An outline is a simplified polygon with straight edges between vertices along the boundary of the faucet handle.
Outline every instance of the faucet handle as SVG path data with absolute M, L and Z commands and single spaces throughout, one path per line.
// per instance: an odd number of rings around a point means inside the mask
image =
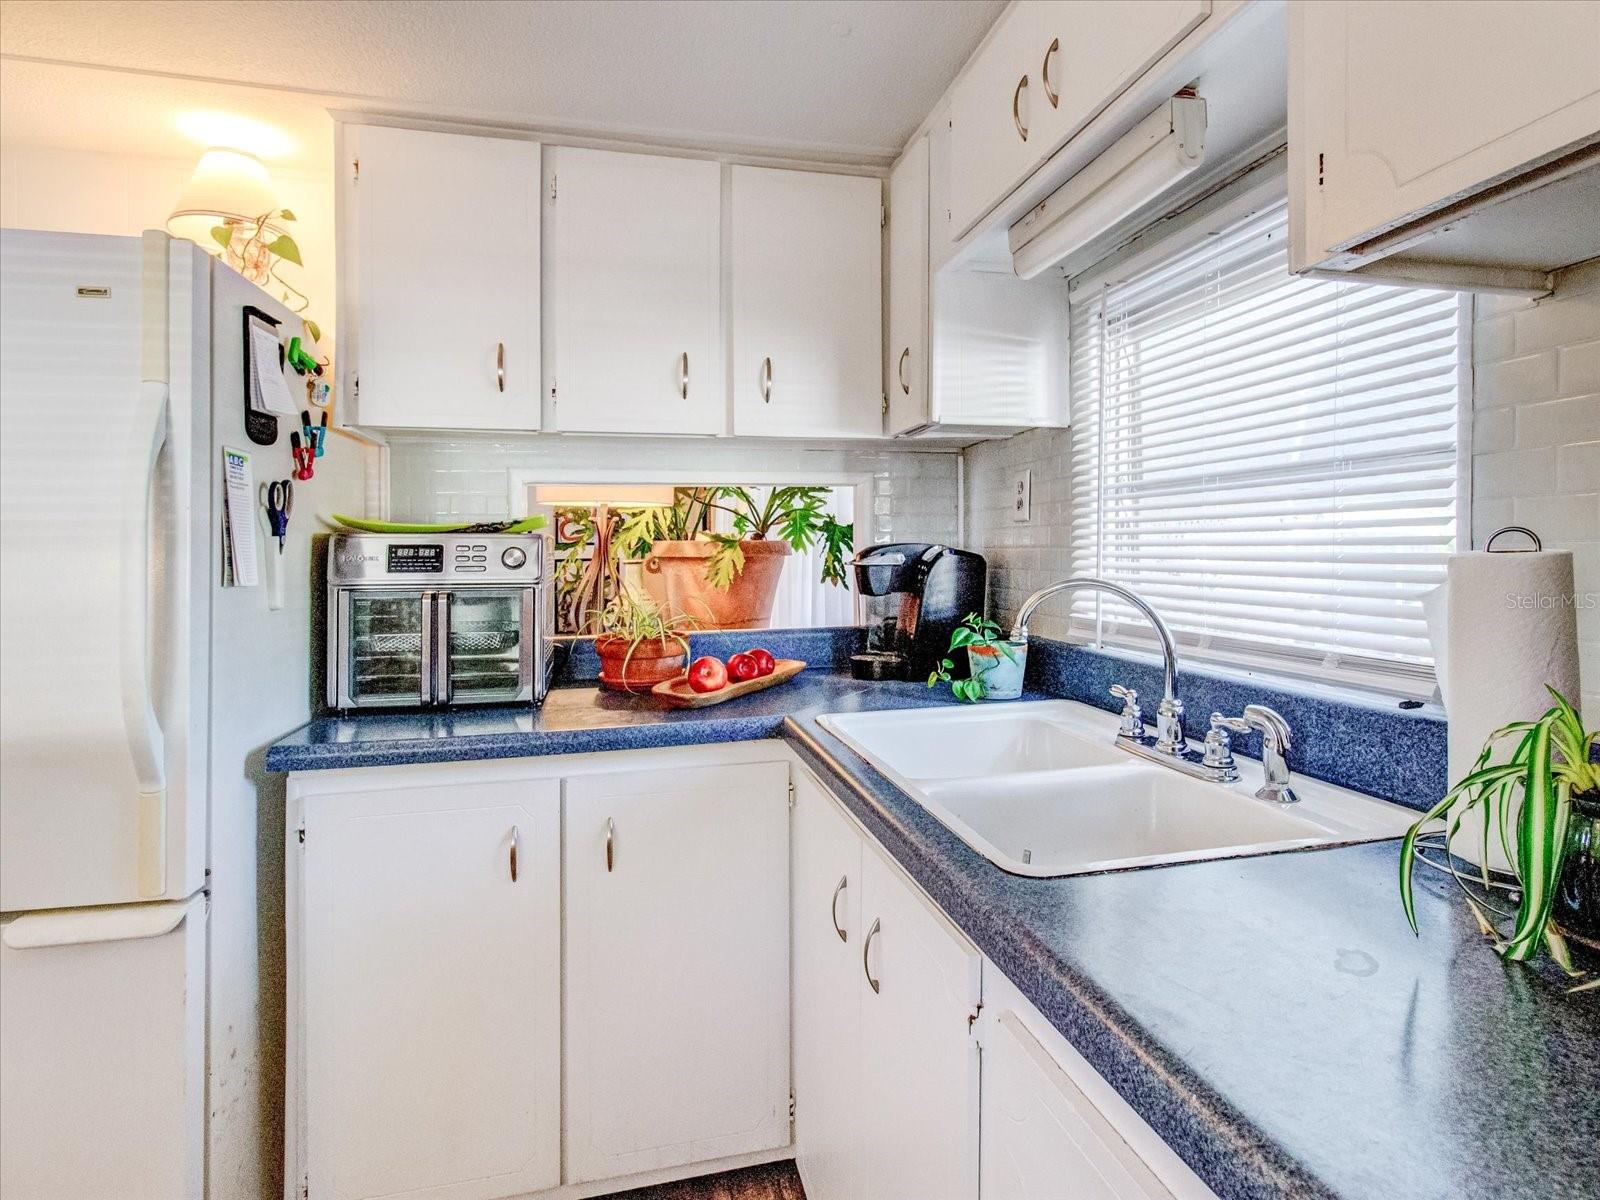
M 1237 777 L 1237 770 L 1231 751 L 1231 732 L 1247 732 L 1249 727 L 1242 719 L 1225 717 L 1214 711 L 1210 719 L 1210 729 L 1205 738 L 1202 765 L 1216 769 L 1227 782 Z
M 1137 691 L 1124 685 L 1116 684 L 1109 687 L 1109 694 L 1113 697 L 1124 701 L 1124 706 L 1120 712 L 1121 722 L 1118 732 L 1119 736 L 1142 740 L 1145 734 L 1142 710 L 1140 706 Z
M 1212 712 L 1210 720 L 1211 731 L 1225 734 L 1233 733 L 1247 734 L 1251 732 L 1254 727 L 1250 722 L 1241 717 L 1225 717 L 1218 712 Z

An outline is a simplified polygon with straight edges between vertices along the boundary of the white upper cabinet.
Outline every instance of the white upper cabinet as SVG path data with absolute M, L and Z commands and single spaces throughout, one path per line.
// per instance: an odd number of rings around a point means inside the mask
M 548 301 L 547 392 L 552 398 L 550 429 L 584 432 L 714 434 L 726 432 L 725 371 L 720 348 L 721 165 L 712 161 L 557 147 L 546 150 L 545 284 Z
M 341 306 L 355 329 L 341 328 L 342 381 L 360 423 L 378 427 L 531 430 L 540 427 L 540 146 L 526 141 L 371 126 L 345 126 L 344 141 L 348 187 L 340 230 Z
M 929 138 L 920 137 L 904 154 L 889 177 L 888 264 L 888 322 L 884 390 L 889 402 L 884 431 L 890 437 L 921 427 L 929 421 L 927 344 L 929 265 Z
M 623 771 L 569 778 L 566 782 L 565 869 L 566 1157 L 569 1183 L 582 1183 L 783 1146 L 789 1143 L 788 764 L 771 762 L 649 771 Z
M 1469 5 L 1399 4 L 1381 0 L 1342 0 L 1336 3 L 1292 4 L 1290 43 L 1291 267 L 1350 269 L 1393 258 L 1383 270 L 1403 278 L 1408 265 L 1553 268 L 1600 252 L 1600 223 L 1593 215 L 1593 170 L 1600 156 L 1600 3 L 1595 0 L 1483 0 Z M 1558 203 L 1547 220 L 1537 215 L 1563 196 L 1562 173 L 1582 164 L 1584 147 L 1592 174 L 1561 217 Z M 1471 270 L 1456 275 L 1471 286 Z
M 1043 62 L 1043 47 L 1037 46 L 1038 29 L 1030 3 L 1024 0 L 1006 11 L 975 58 L 951 91 L 951 157 L 949 181 L 952 237 L 960 237 L 1042 161 L 1042 134 L 1039 130 L 1040 90 L 1038 71 Z
M 303 904 L 296 905 L 304 960 L 306 1172 L 311 1200 L 356 1200 L 400 1194 L 424 1200 L 489 1200 L 555 1187 L 560 1181 L 560 787 L 556 781 L 453 783 L 312 796 L 305 802 Z
M 952 89 L 950 187 L 951 235 L 959 238 L 1100 111 L 1123 92 L 1210 14 L 1211 0 L 1022 0 L 1007 10 L 982 48 Z
M 877 178 L 736 166 L 731 168 L 731 337 L 733 432 L 739 435 L 830 438 L 880 437 L 882 432 L 882 181 Z

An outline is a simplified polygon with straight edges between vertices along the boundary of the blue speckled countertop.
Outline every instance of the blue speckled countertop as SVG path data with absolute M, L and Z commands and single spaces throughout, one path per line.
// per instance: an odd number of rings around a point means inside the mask
M 318 720 L 270 748 L 267 765 L 281 771 L 480 759 L 784 737 L 967 935 L 1224 1200 L 1264 1198 L 1590 1200 L 1600 1197 L 1600 992 L 1569 994 L 1559 972 L 1502 964 L 1443 884 L 1418 876 L 1419 939 L 1405 925 L 1396 894 L 1395 842 L 1060 879 L 1010 876 L 989 863 L 815 722 L 819 714 L 948 702 L 917 684 L 863 684 L 823 671 L 808 671 L 791 684 L 713 708 L 680 712 L 582 687 L 554 689 L 542 708 Z

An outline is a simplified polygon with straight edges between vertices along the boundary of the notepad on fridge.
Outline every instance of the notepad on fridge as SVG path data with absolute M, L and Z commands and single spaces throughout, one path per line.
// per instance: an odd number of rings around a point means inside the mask
M 250 384 L 251 388 L 250 403 L 255 411 L 294 418 L 301 408 L 295 404 L 284 375 L 280 356 L 281 346 L 277 333 L 264 325 L 252 322 L 248 349 L 251 359 Z
M 223 446 L 225 519 L 224 523 L 223 586 L 255 586 L 258 582 L 258 562 L 255 511 L 255 490 L 251 457 L 247 452 Z

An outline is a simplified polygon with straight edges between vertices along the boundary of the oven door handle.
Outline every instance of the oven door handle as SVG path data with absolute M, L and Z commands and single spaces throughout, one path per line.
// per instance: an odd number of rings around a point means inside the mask
M 434 698 L 435 619 L 434 614 L 435 592 L 423 591 L 420 596 L 421 612 L 420 630 L 421 648 L 419 659 L 419 691 L 421 705 L 430 705 Z
M 434 702 L 438 704 L 449 704 L 453 697 L 452 669 L 450 647 L 450 614 L 452 593 L 448 591 L 433 592 L 434 645 L 432 667 L 432 689 Z

